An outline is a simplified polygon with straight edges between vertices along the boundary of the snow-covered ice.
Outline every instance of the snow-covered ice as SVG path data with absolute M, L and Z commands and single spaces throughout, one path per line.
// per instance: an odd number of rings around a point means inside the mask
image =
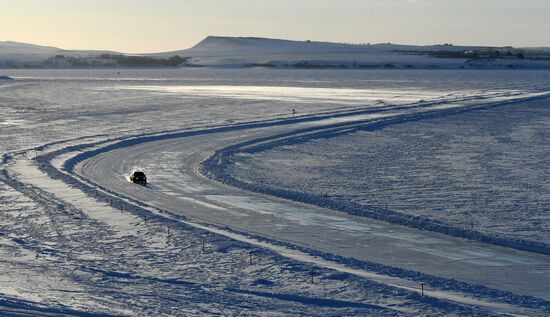
M 0 143 L 2 166 L 0 173 L 0 270 L 3 276 L 0 282 L 0 313 L 7 315 L 25 314 L 108 315 L 257 315 L 266 314 L 291 315 L 491 315 L 503 312 L 530 315 L 550 314 L 547 300 L 416 272 L 338 256 L 250 232 L 237 232 L 230 227 L 199 223 L 193 219 L 174 215 L 159 207 L 164 201 L 147 201 L 147 206 L 84 181 L 69 181 L 68 174 L 58 173 L 63 160 L 89 149 L 81 146 L 87 142 L 102 147 L 102 142 L 184 130 L 199 130 L 248 122 L 289 124 L 293 108 L 297 111 L 295 118 L 311 128 L 323 124 L 346 123 L 344 117 L 331 117 L 355 111 L 376 111 L 383 115 L 389 111 L 415 111 L 477 105 L 481 102 L 498 102 L 543 94 L 548 91 L 548 73 L 536 71 L 508 72 L 454 71 L 364 71 L 186 70 L 124 70 L 119 74 L 112 70 L 14 70 L 9 73 L 17 80 L 0 82 Z M 189 204 L 218 212 L 241 212 L 233 206 L 244 204 L 230 196 L 211 194 L 207 202 L 192 195 L 197 190 L 190 179 L 181 179 L 171 187 L 163 185 L 151 189 L 167 196 L 178 195 L 181 187 Z M 417 287 L 405 288 L 390 277 L 416 283 L 421 278 L 439 289 L 431 297 L 420 298 Z M 60 149 L 68 153 L 49 167 L 47 154 Z M 319 167 L 322 162 L 347 163 L 344 156 L 337 162 L 317 158 L 308 159 L 307 167 Z M 519 129 L 513 138 L 526 139 L 532 131 Z M 167 160 L 177 160 L 178 153 L 158 153 Z M 543 218 L 539 227 L 524 222 L 530 231 L 545 227 Z M 174 165 L 166 165 L 162 171 L 167 179 Z M 344 148 L 356 135 L 345 135 Z M 325 123 L 313 122 L 313 116 L 323 116 Z M 281 206 L 265 205 L 272 214 Z M 309 146 L 327 140 L 301 144 L 305 151 Z M 545 184 L 535 179 L 541 192 Z M 334 145 L 322 154 L 329 157 Z M 340 226 L 353 228 L 352 224 L 341 222 Z M 112 175 L 117 181 L 123 173 Z M 255 155 L 245 159 L 252 163 Z M 436 124 L 419 122 L 410 124 Z

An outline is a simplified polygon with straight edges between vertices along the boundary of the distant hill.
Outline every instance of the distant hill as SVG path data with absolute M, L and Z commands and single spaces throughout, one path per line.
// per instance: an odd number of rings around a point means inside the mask
M 231 37 L 209 36 L 191 48 L 177 51 L 149 54 L 125 54 L 116 52 L 85 50 L 71 51 L 53 47 L 11 42 L 0 42 L 0 67 L 160 67 L 172 67 L 176 65 L 182 67 L 234 67 L 314 68 L 451 68 L 550 68 L 550 48 L 517 49 L 509 47 L 457 46 L 450 44 L 421 46 L 384 43 L 374 44 L 351 44 L 309 41 L 299 41 L 251 37 Z
M 0 54 L 4 55 L 5 54 L 50 54 L 61 49 L 49 46 L 43 46 L 31 44 L 9 41 L 0 41 Z
M 177 54 L 197 56 L 203 57 L 208 56 L 216 56 L 232 54 L 244 54 L 248 55 L 263 54 L 326 53 L 371 53 L 388 52 L 396 50 L 415 50 L 419 51 L 432 50 L 458 50 L 471 49 L 471 47 L 466 47 L 445 45 L 425 46 L 399 45 L 387 43 L 375 44 L 351 44 L 309 41 L 299 41 L 275 39 L 252 37 L 227 37 L 209 36 L 191 48 L 186 50 L 163 53 L 164 54 Z
M 188 57 L 187 66 L 222 67 L 262 67 L 285 68 L 452 68 L 477 68 L 486 67 L 509 68 L 550 68 L 550 63 L 542 58 L 536 60 L 526 60 L 524 51 L 510 47 L 458 46 L 450 44 L 423 46 L 393 44 L 389 43 L 370 44 L 351 44 L 309 41 L 299 41 L 250 37 L 229 37 L 209 36 L 191 48 L 185 50 L 162 53 L 152 55 L 165 57 L 176 55 Z M 539 48 L 538 52 L 545 52 Z M 538 56 L 544 58 L 544 54 Z M 517 58 L 521 54 L 522 58 Z
M 97 55 L 107 53 L 115 53 L 109 51 L 65 50 L 60 48 L 49 46 L 45 46 L 9 41 L 0 41 L 0 66 L 23 66 L 42 67 L 45 61 L 52 58 L 63 55 L 64 56 L 79 57 L 84 56 Z
M 42 46 L 31 44 L 22 43 L 10 41 L 0 41 L 0 60 L 21 61 L 41 61 L 53 55 L 60 50 L 59 48 L 47 46 Z

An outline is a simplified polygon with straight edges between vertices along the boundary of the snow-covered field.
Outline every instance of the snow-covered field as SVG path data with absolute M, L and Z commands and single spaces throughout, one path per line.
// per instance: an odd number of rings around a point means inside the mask
M 404 72 L 400 71 L 314 71 L 236 70 L 174 70 L 91 70 L 85 71 L 71 70 L 12 70 L 9 74 L 18 80 L 1 82 L 0 124 L 2 128 L 0 143 L 7 150 L 26 148 L 56 141 L 86 136 L 105 134 L 120 136 L 231 123 L 242 121 L 263 120 L 290 116 L 292 109 L 296 109 L 298 115 L 366 107 L 381 107 L 387 104 L 403 104 L 439 98 L 460 99 L 471 94 L 475 97 L 501 90 L 535 90 L 545 86 L 546 72 L 540 71 L 525 72 L 503 71 L 492 72 L 474 71 L 469 72 L 421 71 Z
M 0 82 L 0 150 L 2 165 L 0 173 L 0 272 L 0 313 L 7 316 L 26 313 L 32 315 L 334 315 L 490 315 L 503 312 L 532 315 L 550 314 L 547 296 L 536 298 L 439 277 L 428 276 L 405 270 L 377 267 L 376 273 L 391 271 L 394 278 L 403 278 L 415 284 L 421 279 L 439 287 L 432 297 L 420 297 L 418 287 L 399 287 L 388 278 L 376 278 L 356 268 L 375 264 L 358 261 L 354 270 L 338 267 L 354 260 L 335 257 L 328 263 L 308 257 L 321 255 L 316 251 L 260 236 L 237 235 L 229 228 L 208 227 L 185 218 L 175 218 L 163 210 L 141 207 L 111 196 L 97 188 L 83 192 L 83 185 L 50 179 L 34 158 L 68 146 L 189 129 L 202 129 L 247 122 L 286 121 L 296 109 L 296 118 L 369 109 L 380 113 L 402 109 L 412 112 L 430 108 L 474 106 L 481 102 L 497 103 L 514 99 L 540 96 L 548 92 L 549 73 L 539 71 L 388 71 L 187 70 L 86 70 L 79 71 L 27 70 L 9 71 L 16 80 Z M 312 155 L 304 166 L 308 169 L 335 155 L 332 151 L 343 148 L 352 160 L 340 157 L 337 163 L 357 166 L 352 155 L 367 142 L 350 143 L 361 134 L 341 137 L 346 141 L 331 147 L 332 139 L 313 142 L 326 142 L 322 155 Z M 526 240 L 547 237 L 548 219 L 540 218 L 538 224 L 512 218 L 500 222 L 509 230 L 520 225 L 535 233 L 522 235 Z M 513 177 L 522 178 L 520 184 L 529 184 L 523 177 L 528 174 L 540 185 L 528 195 L 547 195 L 543 176 L 525 172 Z M 531 122 L 544 122 L 545 107 L 541 105 L 516 124 L 525 127 Z M 269 182 L 284 182 L 292 189 L 304 174 L 298 173 L 284 179 L 279 170 Z M 527 148 L 529 153 L 544 155 L 543 136 L 529 139 L 536 142 Z M 315 183 L 311 190 L 321 189 L 331 180 L 318 171 L 323 180 Z M 459 130 L 450 118 L 431 120 L 425 125 L 434 126 L 440 120 Z M 521 139 L 535 132 L 520 129 L 516 136 Z M 421 141 L 406 145 L 429 151 Z M 451 133 L 440 127 L 438 140 Z M 311 146 L 319 147 L 319 143 L 304 143 L 304 152 Z M 455 139 L 456 151 L 467 145 Z M 520 211 L 512 215 L 533 215 L 533 211 Z M 366 175 L 367 169 L 355 170 L 354 175 Z M 62 157 L 54 161 L 54 166 L 62 166 Z M 455 211 L 456 223 L 465 223 Z M 415 168 L 423 168 L 422 161 L 417 159 Z M 293 149 L 297 158 L 307 157 Z M 277 150 L 258 154 L 272 156 Z M 526 150 L 516 160 L 529 156 Z M 362 187 L 352 181 L 353 190 Z M 345 190 L 345 195 L 354 196 L 353 191 Z M 327 120 L 338 123 L 346 118 Z M 269 159 L 265 166 L 275 166 Z M 412 213 L 415 209 L 399 210 Z

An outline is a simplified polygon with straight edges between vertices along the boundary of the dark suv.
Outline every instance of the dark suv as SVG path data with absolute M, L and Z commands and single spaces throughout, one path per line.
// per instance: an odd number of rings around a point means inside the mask
M 135 171 L 131 173 L 130 177 L 130 181 L 137 184 L 146 184 L 147 182 L 146 174 L 140 171 Z

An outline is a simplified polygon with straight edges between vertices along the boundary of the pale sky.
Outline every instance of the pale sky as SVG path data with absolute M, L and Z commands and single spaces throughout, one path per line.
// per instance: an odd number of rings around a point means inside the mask
M 305 40 L 360 43 L 388 42 L 406 44 L 437 44 L 446 43 L 474 45 L 550 46 L 550 0 L 326 0 L 100 0 L 0 0 L 0 40 L 7 40 L 53 46 L 69 49 L 102 49 L 136 53 L 168 51 L 189 48 L 208 35 L 233 36 L 251 36 Z

